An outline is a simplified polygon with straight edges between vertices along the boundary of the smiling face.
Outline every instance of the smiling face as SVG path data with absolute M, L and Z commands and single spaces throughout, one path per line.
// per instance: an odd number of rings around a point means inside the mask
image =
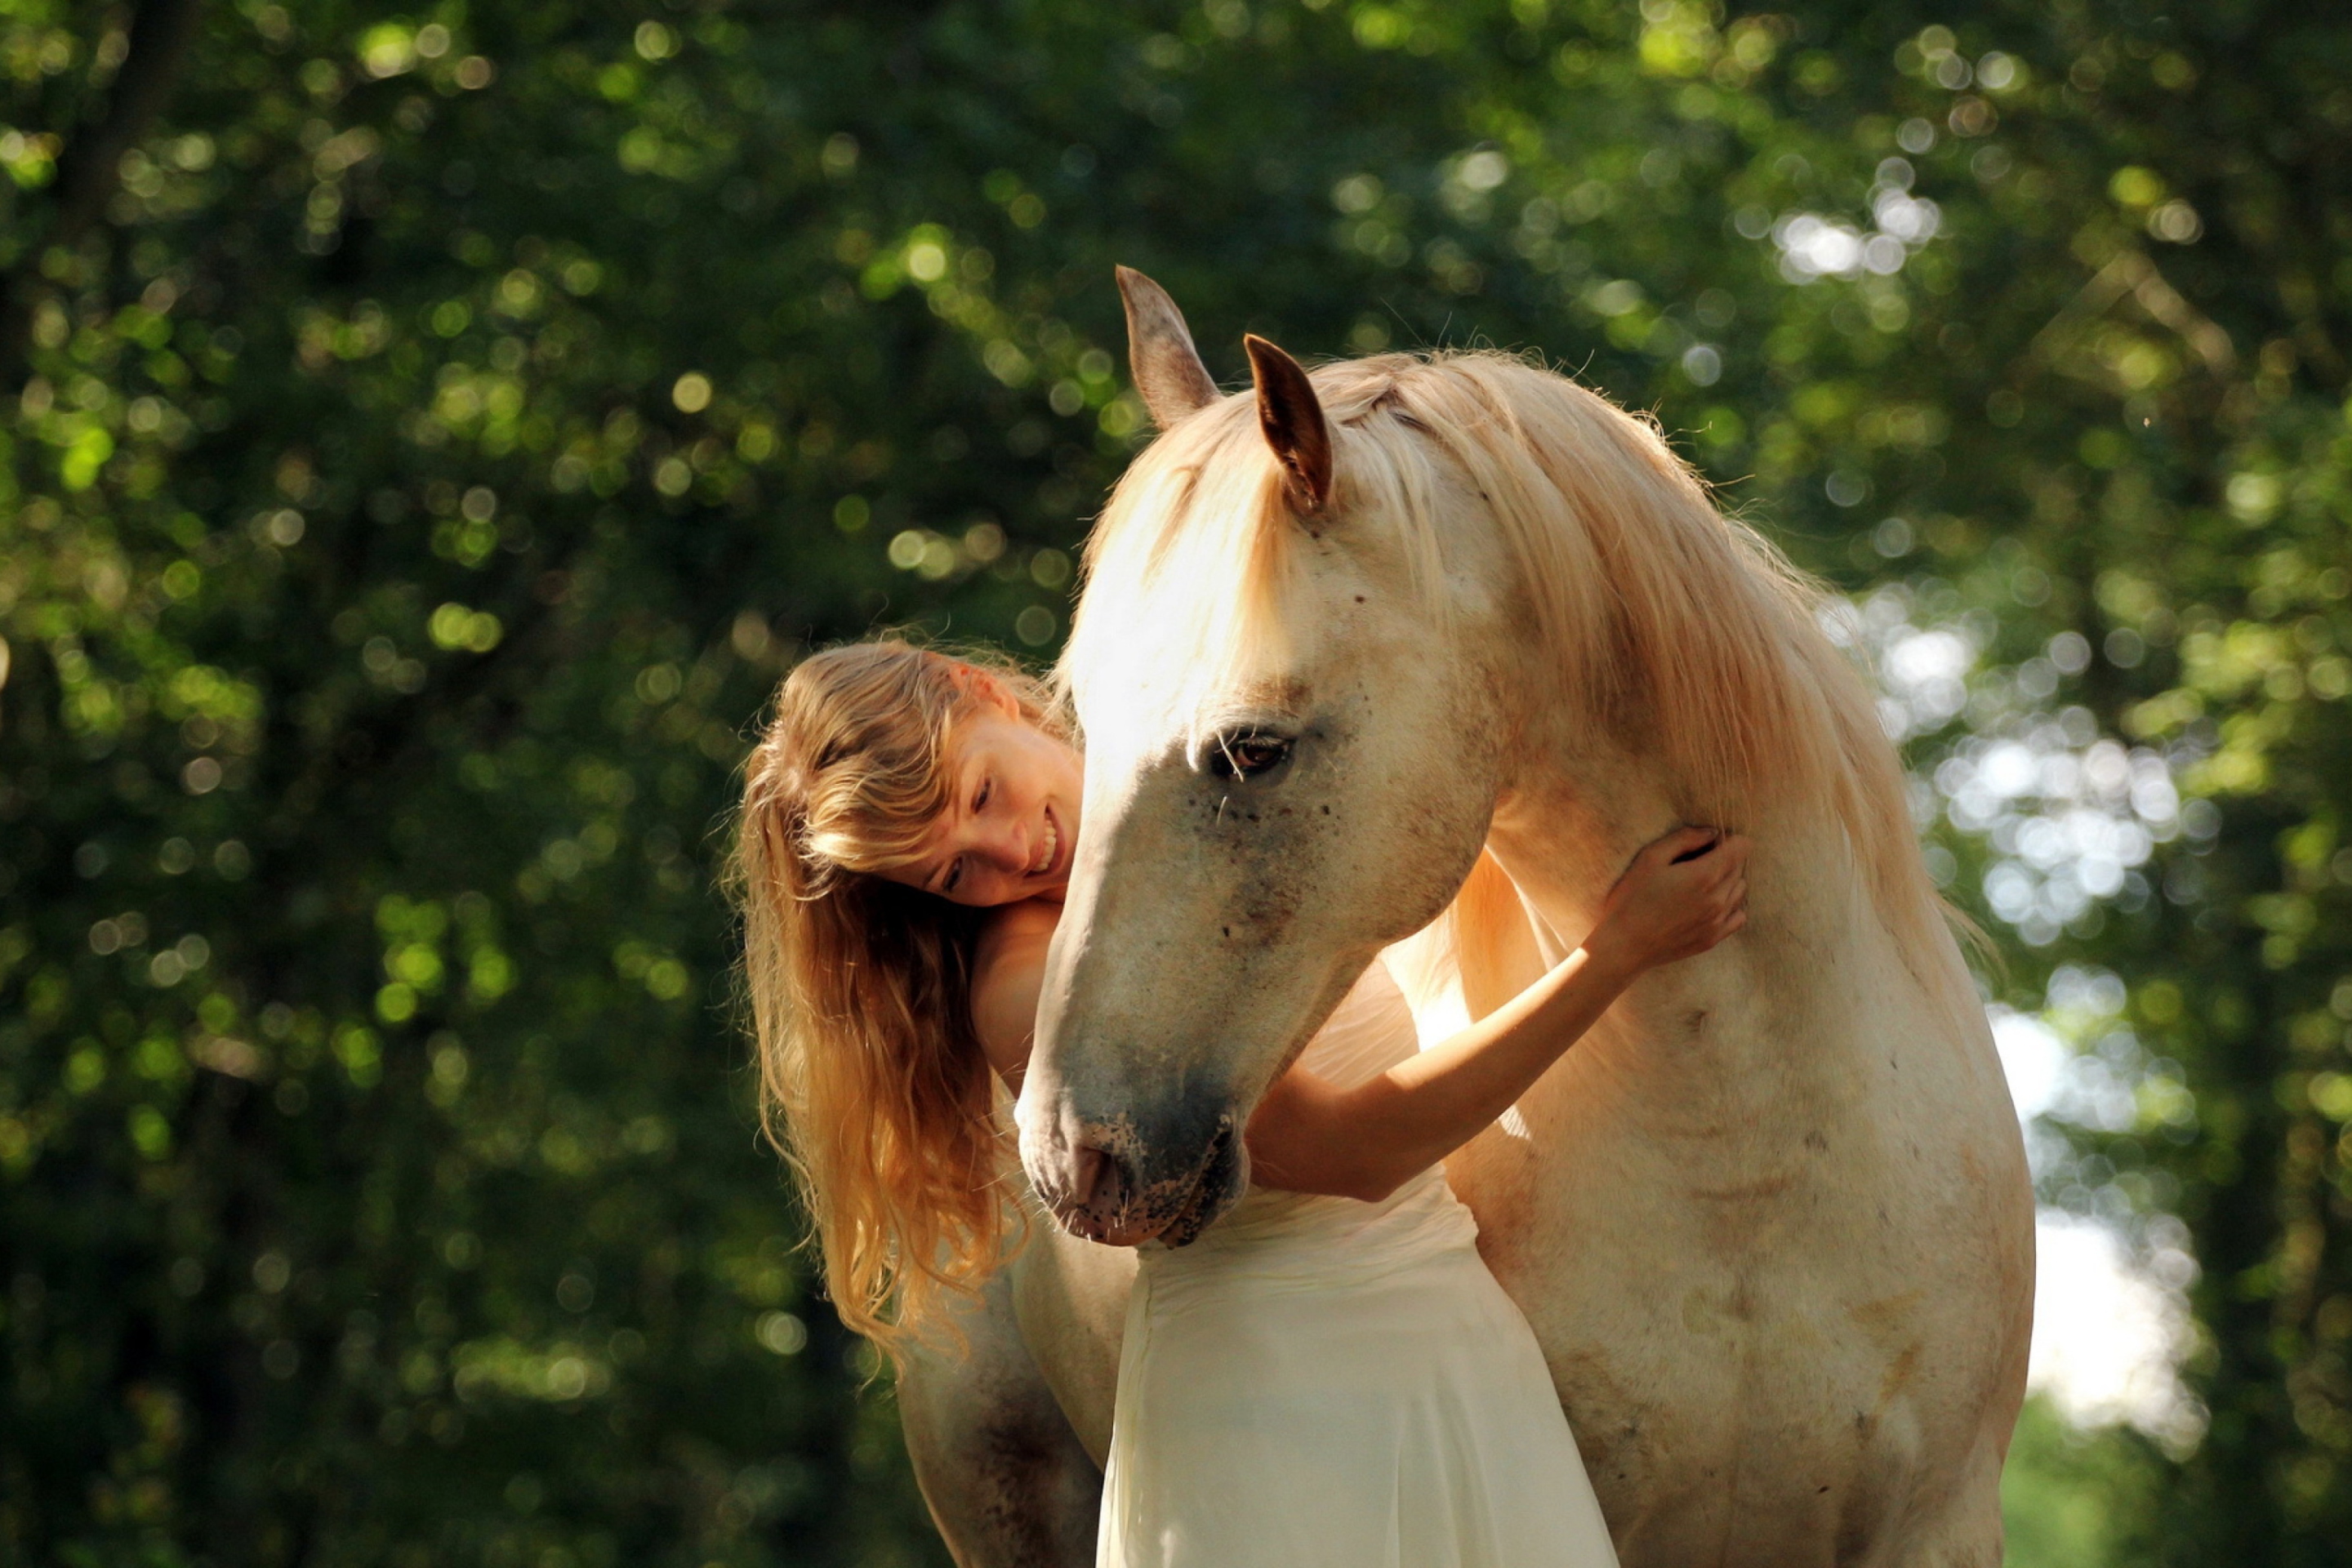
M 881 873 L 891 879 L 970 907 L 993 907 L 1034 898 L 1059 899 L 1066 886 L 1077 840 L 1083 773 L 1079 756 L 1070 746 L 1030 723 L 1006 692 L 983 674 L 974 671 L 975 705 L 950 728 L 942 763 L 949 784 L 947 806 L 932 824 L 914 861 Z

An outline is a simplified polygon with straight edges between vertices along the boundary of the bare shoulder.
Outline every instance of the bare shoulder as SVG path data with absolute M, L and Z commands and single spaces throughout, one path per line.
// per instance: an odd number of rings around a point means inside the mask
M 1034 898 L 993 910 L 981 931 L 974 953 L 976 991 L 1004 971 L 1016 972 L 1032 964 L 1042 967 L 1046 948 L 1058 923 L 1061 906 Z
M 1010 1081 L 1016 1083 L 1029 1048 L 1048 948 L 1060 914 L 1060 905 L 1034 899 L 997 910 L 983 927 L 975 949 L 970 999 L 973 1028 L 991 1064 Z

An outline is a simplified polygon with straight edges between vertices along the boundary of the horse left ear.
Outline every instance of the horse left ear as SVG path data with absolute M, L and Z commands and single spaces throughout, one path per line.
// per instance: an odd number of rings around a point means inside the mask
M 1295 510 L 1306 517 L 1321 513 L 1328 503 L 1332 484 L 1332 450 L 1323 410 L 1304 369 L 1287 353 L 1271 342 L 1251 333 L 1244 341 L 1252 366 L 1261 430 L 1284 470 L 1286 492 Z

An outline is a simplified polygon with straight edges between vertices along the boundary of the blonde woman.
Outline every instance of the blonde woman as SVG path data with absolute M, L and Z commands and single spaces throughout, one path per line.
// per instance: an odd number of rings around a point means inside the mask
M 1258 1187 L 1225 1219 L 1181 1252 L 1149 1245 L 1126 1326 L 1097 1552 L 1102 1568 L 1595 1568 L 1615 1557 L 1531 1331 L 1476 1257 L 1475 1226 L 1437 1163 L 1504 1111 L 1644 969 L 1703 952 L 1744 924 L 1746 843 L 1686 828 L 1642 851 L 1582 947 L 1508 1005 L 1423 1053 L 1398 988 L 1377 963 L 1263 1102 L 1244 1138 Z M 814 1223 L 829 1291 L 846 1325 L 893 1347 L 935 1325 L 949 1293 L 976 1289 L 1006 1254 L 1009 1184 L 1019 1181 L 993 1083 L 1019 1090 L 1045 960 L 1080 829 L 1081 759 L 1040 689 L 1012 668 L 887 639 L 821 652 L 793 672 L 749 768 L 736 864 L 766 1111 Z

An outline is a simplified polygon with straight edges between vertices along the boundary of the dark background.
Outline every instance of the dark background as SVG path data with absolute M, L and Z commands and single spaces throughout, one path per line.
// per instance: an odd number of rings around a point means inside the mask
M 1474 342 L 1535 351 L 1658 417 L 1739 509 L 1856 599 L 1916 767 L 1933 867 L 2006 950 L 1989 991 L 2067 1043 L 2065 1088 L 2034 1133 L 2046 1203 L 2100 1221 L 2196 1314 L 2170 1421 L 2080 1433 L 2037 1401 L 2008 1478 L 2018 1563 L 2339 1563 L 2352 1531 L 2352 998 L 2347 352 L 2352 352 L 2352 35 L 2325 5 L 1813 4 L 1769 13 L 1703 3 L 791 4 L 779 0 L 381 5 L 0 0 L 0 1560 L 81 1563 L 938 1563 L 882 1384 L 814 1293 L 774 1158 L 757 1142 L 715 868 L 744 738 L 778 676 L 804 647 L 900 622 L 1051 655 L 1086 521 L 1139 440 L 1110 267 L 1144 267 L 1185 305 L 1213 373 L 1238 381 L 1245 328 L 1310 356 Z

